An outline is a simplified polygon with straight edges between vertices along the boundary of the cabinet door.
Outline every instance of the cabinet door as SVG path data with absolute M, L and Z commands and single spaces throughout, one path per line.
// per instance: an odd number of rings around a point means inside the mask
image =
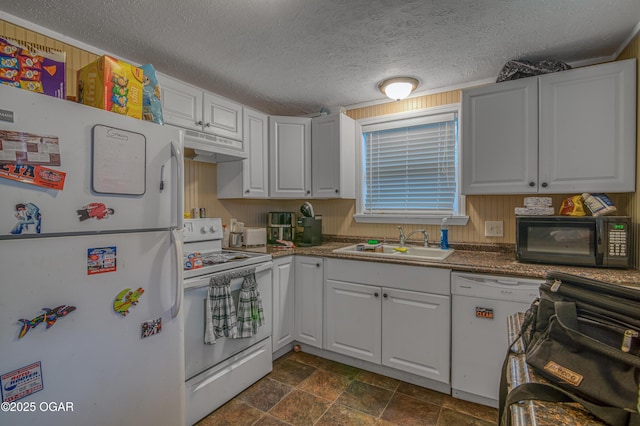
M 217 164 L 217 199 L 247 198 L 268 198 L 268 116 L 259 112 L 244 108 L 243 112 L 244 140 L 243 146 L 248 158 L 240 161 L 221 162 Z
M 289 256 L 284 258 L 274 259 L 273 274 L 273 352 L 294 341 L 294 305 L 295 301 L 294 296 L 294 275 L 293 258 Z
M 355 198 L 355 121 L 343 114 L 338 114 L 314 118 L 311 125 L 312 131 L 311 143 L 312 149 L 312 192 L 314 198 Z
M 272 116 L 269 120 L 269 181 L 270 193 L 271 197 L 290 198 L 309 198 L 311 194 L 311 118 Z
M 203 114 L 204 126 L 203 131 L 207 133 L 213 133 L 219 136 L 238 140 L 242 140 L 243 136 L 243 129 L 242 124 L 243 118 L 242 105 L 210 93 L 205 92 L 203 102 Z
M 450 297 L 446 296 L 386 288 L 382 287 L 382 364 L 391 367 L 444 383 L 450 383 Z
M 380 364 L 381 358 L 381 291 L 380 287 L 335 281 L 327 279 L 325 288 L 326 304 L 326 322 L 325 326 L 326 334 L 325 349 L 374 363 Z
M 249 158 L 244 164 L 243 173 L 243 193 L 245 197 L 254 198 L 266 198 L 268 195 L 268 116 L 252 110 L 244 109 L 244 145 L 248 152 Z
M 200 131 L 202 130 L 202 112 L 203 92 L 199 89 L 168 77 L 159 75 L 161 104 L 162 104 L 163 119 L 165 123 Z
M 486 194 L 533 193 L 537 192 L 538 173 L 538 91 L 537 78 L 526 78 L 463 91 L 462 108 L 462 194 Z
M 635 158 L 636 132 L 635 128 L 636 78 L 635 59 L 610 63 L 540 76 L 540 161 L 539 168 L 540 192 L 559 193 L 594 192 L 635 192 Z
M 323 310 L 323 258 L 317 257 L 295 256 L 295 340 L 315 347 L 322 348 L 323 324 L 323 320 L 322 316 Z

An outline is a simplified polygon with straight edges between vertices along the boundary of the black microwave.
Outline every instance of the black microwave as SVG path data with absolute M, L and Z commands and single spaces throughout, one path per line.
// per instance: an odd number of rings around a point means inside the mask
M 518 216 L 516 220 L 516 257 L 519 262 L 542 263 L 595 267 L 618 268 L 629 268 L 631 259 L 630 250 L 630 218 L 625 216 L 576 217 L 562 216 Z

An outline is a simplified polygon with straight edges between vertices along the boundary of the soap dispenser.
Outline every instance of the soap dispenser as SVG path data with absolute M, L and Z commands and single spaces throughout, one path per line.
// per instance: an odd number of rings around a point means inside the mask
M 448 234 L 448 232 L 447 217 L 443 218 L 441 223 L 440 248 L 444 250 L 449 249 Z

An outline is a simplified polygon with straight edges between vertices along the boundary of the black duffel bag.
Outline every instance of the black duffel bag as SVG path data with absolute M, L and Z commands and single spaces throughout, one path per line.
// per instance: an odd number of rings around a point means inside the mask
M 528 399 L 558 402 L 578 402 L 588 411 L 603 422 L 615 426 L 640 425 L 640 341 L 638 337 L 640 329 L 640 290 L 616 285 L 568 274 L 553 272 L 547 275 L 547 280 L 540 288 L 540 298 L 527 310 L 520 334 L 526 351 L 526 362 L 541 376 L 547 379 L 549 383 L 526 383 L 514 388 L 507 396 L 504 370 L 501 384 L 500 407 L 501 424 L 508 426 L 510 418 L 508 408 L 511 404 Z

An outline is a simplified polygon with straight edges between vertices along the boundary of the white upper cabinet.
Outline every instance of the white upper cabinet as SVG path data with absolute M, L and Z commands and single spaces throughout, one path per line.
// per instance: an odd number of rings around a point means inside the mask
M 467 194 L 573 193 L 588 192 L 635 192 L 636 106 L 636 70 L 635 59 L 587 67 L 492 85 L 463 91 L 462 162 L 463 178 L 462 193 Z
M 242 105 L 216 95 L 205 92 L 203 96 L 203 131 L 206 133 L 212 133 L 221 136 L 239 140 L 243 140 L 243 109 Z
M 311 118 L 276 116 L 269 116 L 269 178 L 270 196 L 278 198 L 311 198 Z
M 237 161 L 218 163 L 217 170 L 217 195 L 219 199 L 236 198 L 268 198 L 268 148 L 268 115 L 244 107 L 243 118 L 244 132 L 244 147 L 247 151 L 248 159 L 241 161 Z
M 167 123 L 194 130 L 202 131 L 202 113 L 203 91 L 199 89 L 166 76 L 159 76 L 163 120 Z
M 540 155 L 539 172 L 540 192 L 558 193 L 597 192 L 635 192 L 636 106 L 636 64 L 634 59 L 546 75 L 540 78 L 540 134 L 539 151 Z
M 463 91 L 462 110 L 462 121 L 463 125 L 462 140 L 463 193 L 470 194 L 526 193 L 537 192 L 538 158 L 538 78 L 527 78 Z M 534 182 L 534 186 L 529 186 L 530 182 Z
M 166 123 L 223 137 L 242 141 L 243 136 L 242 119 L 242 105 L 166 76 L 160 74 L 159 78 L 161 94 L 161 100 L 163 111 L 163 118 Z
M 344 114 L 337 114 L 313 118 L 311 126 L 312 132 L 311 142 L 312 180 L 312 197 L 317 198 L 355 198 L 355 174 L 356 124 L 354 120 Z

